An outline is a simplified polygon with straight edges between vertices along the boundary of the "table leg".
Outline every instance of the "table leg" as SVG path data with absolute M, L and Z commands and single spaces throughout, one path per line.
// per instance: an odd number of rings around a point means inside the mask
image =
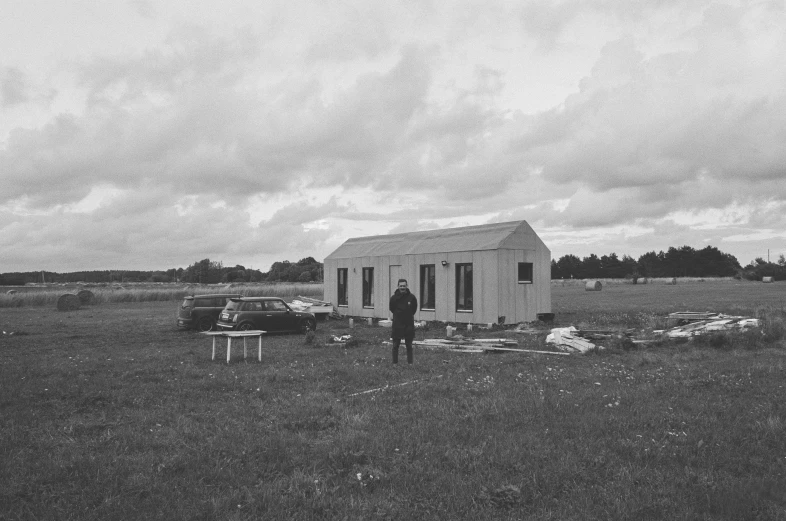
M 227 362 L 229 365 L 230 361 L 231 347 L 232 337 L 228 337 L 227 348 Z
M 216 338 L 217 337 L 213 336 L 212 351 L 212 358 L 213 362 L 215 360 L 216 352 Z
M 260 334 L 258 338 L 259 342 L 258 355 L 258 359 L 260 363 L 262 360 L 262 335 Z

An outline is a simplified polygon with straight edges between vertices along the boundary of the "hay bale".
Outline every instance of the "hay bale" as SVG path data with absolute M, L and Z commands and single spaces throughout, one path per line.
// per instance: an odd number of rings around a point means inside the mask
M 76 310 L 80 308 L 81 302 L 80 298 L 76 295 L 72 294 L 64 294 L 58 298 L 57 305 L 58 311 L 71 311 Z
M 774 281 L 774 277 L 770 276 L 764 276 L 766 277 L 762 277 L 762 282 L 765 283 L 773 283 Z
M 594 280 L 590 280 L 586 282 L 585 286 L 585 290 L 588 291 L 601 291 L 602 289 L 602 285 L 600 281 Z
M 91 304 L 94 300 L 94 295 L 90 290 L 83 289 L 78 292 L 77 295 L 82 305 L 83 304 Z
M 671 279 L 668 284 L 672 285 L 676 285 L 677 284 L 677 280 L 675 276 L 674 278 Z

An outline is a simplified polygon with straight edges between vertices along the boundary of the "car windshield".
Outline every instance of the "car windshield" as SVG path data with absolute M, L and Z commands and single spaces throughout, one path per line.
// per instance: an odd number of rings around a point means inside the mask
M 227 303 L 225 307 L 225 311 L 236 311 L 240 309 L 243 303 L 242 301 L 232 299 Z

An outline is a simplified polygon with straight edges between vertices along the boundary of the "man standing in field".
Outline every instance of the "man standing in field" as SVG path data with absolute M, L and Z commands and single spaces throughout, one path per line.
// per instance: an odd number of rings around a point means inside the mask
M 417 298 L 409 292 L 406 279 L 398 279 L 398 288 L 390 298 L 389 307 L 393 317 L 392 330 L 392 338 L 393 342 L 392 353 L 393 363 L 398 364 L 398 353 L 401 340 L 403 338 L 405 342 L 407 354 L 407 363 L 413 364 L 413 351 L 412 344 L 414 337 L 414 316 L 417 310 Z

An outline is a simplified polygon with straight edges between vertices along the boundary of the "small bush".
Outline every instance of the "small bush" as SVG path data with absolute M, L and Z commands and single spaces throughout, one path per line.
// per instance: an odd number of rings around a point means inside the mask
M 786 336 L 786 324 L 783 316 L 768 315 L 764 320 L 764 325 L 762 331 L 762 340 L 767 343 L 774 343 L 782 341 Z
M 619 334 L 611 337 L 606 343 L 607 349 L 616 350 L 629 351 L 637 348 L 637 345 L 626 335 Z

